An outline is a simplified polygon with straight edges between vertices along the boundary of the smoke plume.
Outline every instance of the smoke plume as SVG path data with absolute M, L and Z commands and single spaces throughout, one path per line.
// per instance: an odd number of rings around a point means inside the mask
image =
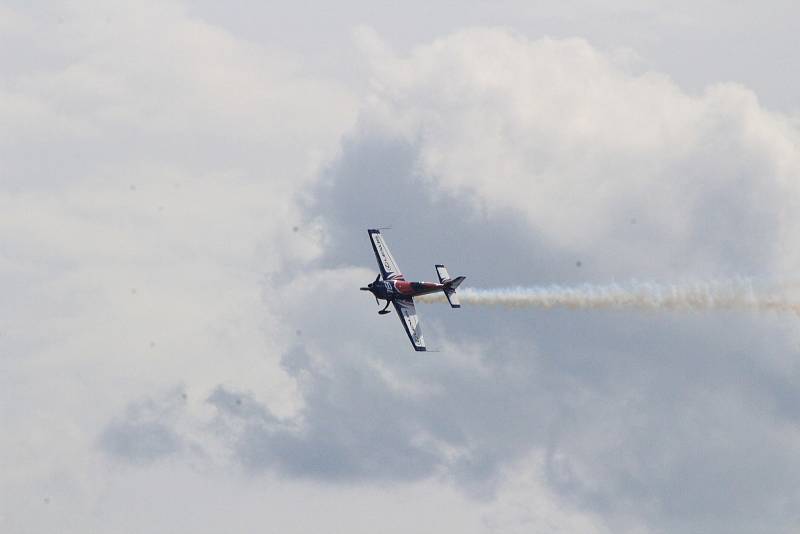
M 673 284 L 662 284 L 650 282 L 634 282 L 622 284 L 562 286 L 558 285 L 486 289 L 468 288 L 458 291 L 458 296 L 463 304 L 516 308 L 533 307 L 546 308 L 597 309 L 622 308 L 661 310 L 745 310 L 791 312 L 800 315 L 800 299 L 791 299 L 786 285 L 769 286 L 755 283 L 747 278 L 726 281 L 700 282 Z M 416 298 L 421 302 L 446 302 L 444 294 L 434 294 Z

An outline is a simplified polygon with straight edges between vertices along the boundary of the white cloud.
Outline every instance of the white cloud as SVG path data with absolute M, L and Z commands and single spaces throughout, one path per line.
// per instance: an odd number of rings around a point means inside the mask
M 335 82 L 313 78 L 292 55 L 251 44 L 187 15 L 176 3 L 98 3 L 61 4 L 45 12 L 4 9 L 3 20 L 12 20 L 17 54 L 32 56 L 0 75 L 0 157 L 3 161 L 0 203 L 5 222 L 0 228 L 3 301 L 0 310 L 4 427 L 2 493 L 7 520 L 20 527 L 47 494 L 55 501 L 74 491 L 85 494 L 84 513 L 101 491 L 108 469 L 98 462 L 97 443 L 103 427 L 133 401 L 177 388 L 186 395 L 189 411 L 200 418 L 207 408 L 203 400 L 216 385 L 229 383 L 252 390 L 277 413 L 293 413 L 299 402 L 293 381 L 277 365 L 288 340 L 277 309 L 261 297 L 273 288 L 272 276 L 295 263 L 313 259 L 321 252 L 317 229 L 307 223 L 299 202 L 306 184 L 313 182 L 320 165 L 338 151 L 338 139 L 355 119 L 355 100 Z
M 763 110 L 751 90 L 732 84 L 713 85 L 697 96 L 687 94 L 664 74 L 631 72 L 582 40 L 533 40 L 502 30 L 476 29 L 462 31 L 415 49 L 409 57 L 387 57 L 386 52 L 375 53 L 374 94 L 366 122 L 400 134 L 420 147 L 420 172 L 449 194 L 465 193 L 492 216 L 512 210 L 525 218 L 531 230 L 578 254 L 613 254 L 607 261 L 624 263 L 629 270 L 663 274 L 732 271 L 748 261 L 761 270 L 796 270 L 799 258 L 791 245 L 799 234 L 797 207 L 800 195 L 794 178 L 800 173 L 800 133 L 788 118 Z M 647 231 L 630 231 L 632 220 Z M 724 257 L 730 247 L 735 258 Z

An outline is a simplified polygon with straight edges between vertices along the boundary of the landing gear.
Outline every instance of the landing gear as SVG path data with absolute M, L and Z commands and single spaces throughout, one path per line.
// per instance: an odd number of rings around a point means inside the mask
M 391 312 L 388 309 L 389 306 L 391 302 L 387 300 L 386 305 L 383 309 L 378 311 L 378 314 L 381 315 L 387 314 Z

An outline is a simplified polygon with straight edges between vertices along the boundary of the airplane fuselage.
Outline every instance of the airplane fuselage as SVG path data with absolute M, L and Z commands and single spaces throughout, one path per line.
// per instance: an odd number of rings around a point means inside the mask
M 414 297 L 444 291 L 444 284 L 428 282 L 411 282 L 403 280 L 387 280 L 385 281 L 377 281 L 368 285 L 369 290 L 374 294 L 376 298 L 389 301 L 399 297 Z

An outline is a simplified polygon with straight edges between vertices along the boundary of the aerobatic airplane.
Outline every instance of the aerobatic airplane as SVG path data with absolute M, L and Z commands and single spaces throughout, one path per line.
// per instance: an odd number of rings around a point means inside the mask
M 410 282 L 405 280 L 378 229 L 369 229 L 368 234 L 379 266 L 380 272 L 374 281 L 367 286 L 359 288 L 364 291 L 370 291 L 375 297 L 377 303 L 379 298 L 387 301 L 385 307 L 377 313 L 381 315 L 390 313 L 388 309 L 389 304 L 393 304 L 411 342 L 416 351 L 427 351 L 412 297 L 440 292 L 444 293 L 452 308 L 459 308 L 460 304 L 456 292 L 457 287 L 464 281 L 465 277 L 461 276 L 451 279 L 444 265 L 435 265 L 440 283 L 420 282 Z

